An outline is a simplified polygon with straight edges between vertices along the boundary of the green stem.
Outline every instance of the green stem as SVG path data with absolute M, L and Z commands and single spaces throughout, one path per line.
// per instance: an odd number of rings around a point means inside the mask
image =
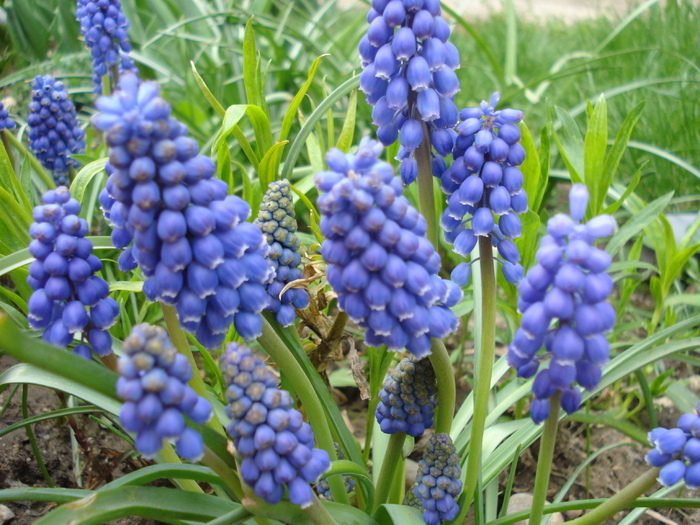
M 550 410 L 549 415 L 544 424 L 543 433 L 541 437 L 538 461 L 537 465 L 535 483 L 529 525 L 539 525 L 542 519 L 550 476 L 553 456 L 556 440 L 559 419 L 561 391 L 557 391 L 550 399 Z
M 337 525 L 337 523 L 326 508 L 320 501 L 316 494 L 313 494 L 313 502 L 308 508 L 304 509 L 306 516 L 316 525 Z
M 429 136 L 429 132 L 425 123 L 423 123 L 423 140 L 415 152 L 415 156 L 418 166 L 417 184 L 419 207 L 421 213 L 425 218 L 427 222 L 427 238 L 437 250 L 439 245 L 438 227 L 437 222 L 435 201 L 433 185 L 433 178 L 431 162 L 431 145 Z
M 373 513 L 382 504 L 386 503 L 390 492 L 393 478 L 398 460 L 401 456 L 406 435 L 403 431 L 391 435 L 383 460 L 379 477 L 377 481 Z
M 27 149 L 17 137 L 12 133 L 6 133 L 5 135 L 10 144 L 21 153 L 39 175 L 48 188 L 55 188 L 56 186 L 52 176 L 50 176 L 35 156 L 30 152 Z
M 302 368 L 266 319 L 263 318 L 263 332 L 258 341 L 275 363 L 282 369 L 289 380 L 291 380 L 307 414 L 308 418 L 320 447 L 328 452 L 331 461 L 335 461 L 337 457 L 334 446 L 333 438 L 326 417 L 325 411 L 311 383 L 304 373 Z M 341 477 L 335 476 L 328 479 L 329 484 L 334 501 L 342 504 L 349 505 L 349 500 Z
M 443 341 L 438 339 L 432 339 L 432 352 L 429 358 L 433 367 L 437 381 L 438 391 L 438 399 L 435 432 L 449 434 L 451 429 L 454 414 L 456 399 L 456 390 L 454 373 L 451 362 Z
M 175 308 L 161 303 L 161 307 L 168 332 L 173 343 L 178 352 L 187 357 L 193 372 L 192 377 L 189 382 L 191 386 L 199 396 L 208 399 L 208 393 L 204 382 L 199 373 L 199 367 L 192 353 L 189 343 L 185 334 L 180 326 Z M 211 419 L 207 425 L 221 435 L 225 435 L 222 425 L 213 411 Z
M 568 522 L 568 525 L 596 525 L 604 522 L 620 511 L 631 506 L 634 501 L 656 485 L 660 468 L 652 468 L 641 476 L 636 479 L 622 490 L 588 513 L 572 521 Z
M 171 444 L 166 442 L 165 441 L 159 455 L 166 463 L 181 464 L 182 462 L 175 452 Z M 176 480 L 183 490 L 196 493 L 205 493 L 195 480 L 187 479 L 176 479 Z
M 488 408 L 495 348 L 496 294 L 496 284 L 492 246 L 490 237 L 479 237 L 479 259 L 481 279 L 481 343 L 478 358 L 478 368 L 474 377 L 475 385 L 474 407 L 465 485 L 466 494 L 465 509 L 469 507 L 473 501 L 481 467 L 481 457 L 485 424 Z
M 15 169 L 14 160 L 14 156 L 11 150 L 9 141 L 6 136 L 11 133 L 4 129 L 0 131 L 0 136 L 2 140 L 3 145 L 5 149 L 11 166 L 14 171 Z
M 655 412 L 653 396 L 646 378 L 644 374 L 641 370 L 636 370 L 635 375 L 642 391 L 650 421 L 649 428 L 654 428 L 658 427 L 658 420 Z
M 45 465 L 38 447 L 35 435 L 30 425 L 28 425 L 24 428 L 29 439 L 31 447 L 39 468 L 48 486 L 53 488 L 54 484 Z M 22 413 L 23 419 L 28 419 L 28 407 L 27 403 L 28 389 L 28 385 L 24 384 L 22 387 Z
M 240 502 L 243 496 L 243 490 L 240 479 L 232 468 L 228 465 L 215 453 L 207 447 L 205 445 L 205 453 L 201 463 L 212 469 L 222 480 L 226 486 L 235 496 Z

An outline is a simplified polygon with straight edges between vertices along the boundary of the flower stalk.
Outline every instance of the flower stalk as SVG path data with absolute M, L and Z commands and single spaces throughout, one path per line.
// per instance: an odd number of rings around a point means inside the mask
M 454 372 L 446 349 L 442 340 L 437 339 L 433 339 L 432 344 L 432 352 L 429 358 L 433 367 L 437 381 L 438 391 L 438 402 L 436 408 L 437 413 L 435 420 L 435 433 L 441 433 L 450 434 L 455 407 L 456 390 Z
M 439 240 L 433 181 L 430 152 L 431 148 L 430 136 L 426 124 L 423 122 L 423 140 L 417 149 L 415 154 L 418 167 L 417 186 L 418 191 L 419 209 L 422 215 L 426 218 L 427 224 L 427 238 L 437 250 L 439 246 Z
M 382 466 L 379 477 L 377 481 L 376 488 L 374 506 L 373 512 L 382 504 L 386 503 L 391 489 L 393 477 L 396 469 L 396 465 L 401 457 L 406 434 L 402 431 L 391 435 L 383 460 Z

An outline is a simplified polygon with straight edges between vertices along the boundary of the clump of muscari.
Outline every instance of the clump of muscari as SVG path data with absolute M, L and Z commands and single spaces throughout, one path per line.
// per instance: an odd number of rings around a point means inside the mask
M 43 339 L 59 347 L 67 347 L 79 333 L 82 342 L 74 347 L 75 353 L 90 360 L 92 351 L 101 356 L 111 353 L 112 340 L 108 330 L 114 323 L 119 312 L 119 305 L 109 295 L 109 287 L 105 280 L 94 274 L 102 268 L 101 260 L 92 253 L 93 245 L 85 236 L 88 232 L 87 221 L 78 217 L 80 205 L 65 186 L 45 192 L 42 197 L 43 204 L 35 207 L 33 211 L 34 222 L 28 231 L 33 239 L 29 246 L 29 251 L 36 259 L 29 267 L 28 283 L 34 291 L 28 302 L 28 319 L 30 327 L 35 330 L 43 330 Z
M 401 145 L 397 159 L 401 161 L 400 175 L 406 185 L 416 180 L 418 168 L 414 153 L 423 140 L 425 131 L 429 133 L 430 142 L 437 153 L 432 159 L 433 172 L 439 176 L 445 168 L 443 157 L 451 153 L 455 139 L 454 127 L 458 119 L 458 112 L 452 98 L 461 89 L 455 71 L 460 66 L 458 49 L 448 41 L 451 29 L 442 17 L 439 0 L 372 0 L 367 19 L 370 27 L 358 45 L 363 69 L 360 79 L 360 88 L 365 94 L 368 103 L 374 106 L 373 121 L 378 126 L 377 137 L 385 145 L 393 144 L 398 138 Z
M 80 166 L 79 162 L 68 156 L 83 153 L 85 149 L 84 132 L 80 127 L 76 115 L 76 109 L 68 94 L 63 83 L 49 76 L 37 76 L 32 83 L 32 101 L 30 105 L 30 113 L 27 119 L 29 129 L 28 136 L 30 143 L 30 149 L 34 152 L 36 157 L 46 169 L 52 172 L 55 182 L 60 185 L 69 183 L 67 176 L 71 167 L 76 168 Z
M 146 458 L 155 457 L 162 448 L 163 439 L 176 440 L 176 451 L 179 456 L 194 463 L 198 462 L 204 454 L 203 439 L 199 433 L 186 425 L 185 416 L 196 423 L 205 423 L 211 418 L 212 408 L 208 400 L 198 395 L 187 383 L 193 374 L 187 357 L 177 352 L 163 328 L 143 323 L 135 326 L 123 344 L 123 353 L 118 362 L 119 378 L 116 385 L 117 393 L 124 402 L 120 414 L 120 421 L 127 431 L 136 433 L 135 447 Z
M 700 403 L 694 413 L 687 413 L 680 416 L 677 423 L 677 427 L 672 429 L 656 428 L 649 433 L 650 444 L 654 447 L 645 457 L 646 461 L 652 466 L 661 468 L 658 480 L 663 486 L 672 486 L 683 479 L 689 489 L 700 489 L 700 416 Z
M 270 302 L 266 288 L 275 275 L 266 258 L 269 248 L 260 229 L 246 220 L 250 214 L 250 206 L 238 197 L 228 195 L 228 184 L 214 178 L 215 166 L 210 157 L 200 154 L 196 141 L 187 136 L 187 128 L 170 115 L 170 105 L 159 96 L 159 86 L 152 82 L 140 82 L 134 74 L 126 74 L 121 78 L 118 91 L 110 97 L 100 97 L 96 104 L 101 113 L 94 117 L 95 126 L 104 132 L 109 149 L 108 180 L 100 201 L 113 227 L 112 240 L 115 247 L 125 250 L 119 258 L 120 269 L 129 272 L 138 266 L 146 279 L 143 290 L 148 299 L 175 306 L 182 328 L 195 335 L 203 347 L 214 348 L 223 343 L 232 322 L 240 336 L 248 340 L 257 338 L 262 332 L 262 312 Z
M 595 388 L 602 376 L 601 367 L 609 358 L 609 344 L 604 334 L 613 328 L 615 321 L 615 310 L 607 300 L 613 289 L 613 281 L 606 271 L 611 263 L 611 255 L 593 245 L 597 239 L 611 235 L 615 227 L 613 216 L 602 214 L 582 224 L 589 197 L 586 187 L 581 184 L 574 184 L 569 194 L 570 215 L 556 214 L 547 223 L 547 234 L 541 241 L 536 256 L 538 263 L 531 268 L 519 285 L 518 309 L 523 313 L 521 325 L 508 349 L 508 363 L 516 368 L 519 376 L 528 378 L 538 374 L 533 385 L 534 399 L 530 408 L 531 417 L 536 423 L 545 420 L 549 414 L 549 398 L 557 391 L 561 391 L 561 406 L 568 414 L 578 410 L 582 396 L 574 382 L 588 390 Z M 549 367 L 538 372 L 541 362 L 550 357 Z M 547 355 L 535 355 L 544 344 Z
M 460 460 L 450 436 L 441 432 L 432 436 L 427 442 L 423 457 L 419 463 L 414 492 L 422 504 L 424 522 L 428 525 L 439 525 L 443 522 L 453 520 L 459 512 L 458 497 L 462 489 Z
M 255 494 L 271 504 L 277 503 L 282 499 L 286 485 L 290 501 L 305 508 L 311 505 L 314 496 L 309 484 L 316 482 L 322 474 L 330 468 L 330 460 L 327 451 L 314 448 L 315 438 L 310 425 L 304 421 L 301 413 L 294 408 L 291 395 L 278 387 L 278 379 L 259 356 L 255 355 L 247 347 L 230 342 L 221 360 L 221 368 L 226 386 L 227 412 L 232 421 L 225 429 L 233 441 L 237 453 L 241 459 L 239 472 L 245 483 L 254 489 Z
M 329 501 L 333 501 L 333 497 L 331 492 L 329 483 L 327 478 L 322 478 L 316 485 L 316 490 L 320 497 Z M 348 494 L 354 490 L 356 484 L 355 479 L 348 475 L 343 475 L 342 477 L 344 484 L 345 490 Z M 336 454 L 338 460 L 345 460 L 345 455 L 343 451 L 337 443 L 334 443 L 334 447 Z
M 102 77 L 109 74 L 110 82 L 114 82 L 112 67 L 117 67 L 119 74 L 129 71 L 136 73 L 136 67 L 129 56 L 132 47 L 128 37 L 129 22 L 122 10 L 121 2 L 117 0 L 78 0 L 76 17 L 80 24 L 81 33 L 84 37 L 86 45 L 91 51 L 92 56 L 94 92 L 99 94 L 102 90 Z
M 461 299 L 462 293 L 457 285 L 438 276 L 441 265 L 440 257 L 426 236 L 426 221 L 403 194 L 403 186 L 388 163 L 377 160 L 383 146 L 374 141 L 363 139 L 356 154 L 345 154 L 334 148 L 325 157 L 330 170 L 316 174 L 315 182 L 320 194 L 317 203 L 322 216 L 319 227 L 326 238 L 321 247 L 322 258 L 328 263 L 327 280 L 338 296 L 338 304 L 365 332 L 365 343 L 375 348 L 384 345 L 393 350 L 407 349 L 419 358 L 430 354 L 431 338 L 441 339 L 456 330 L 459 322 L 450 309 Z
M 0 131 L 6 129 L 13 129 L 15 126 L 15 122 L 10 118 L 8 110 L 4 108 L 3 102 L 0 102 Z
M 379 394 L 380 400 L 376 409 L 375 415 L 382 431 L 388 434 L 403 432 L 414 437 L 420 436 L 424 431 L 432 426 L 434 410 L 436 405 L 435 397 L 437 392 L 437 386 L 435 374 L 429 359 L 418 359 L 412 356 L 401 360 L 394 370 L 388 375 Z
M 528 210 L 528 198 L 523 187 L 523 175 L 517 166 L 523 163 L 526 154 L 519 142 L 521 135 L 517 123 L 523 119 L 522 111 L 511 109 L 494 110 L 500 96 L 495 92 L 489 102 L 482 101 L 480 106 L 463 109 L 460 113 L 461 122 L 456 127 L 458 133 L 453 151 L 454 162 L 440 177 L 443 191 L 449 195 L 448 204 L 443 214 L 441 223 L 445 231 L 445 239 L 454 245 L 454 252 L 465 257 L 475 248 L 479 236 L 490 236 L 494 245 L 503 259 L 502 272 L 507 281 L 515 284 L 522 278 L 523 272 L 517 247 L 511 239 L 519 237 L 521 233 L 521 222 L 518 215 Z M 466 284 L 469 274 L 465 263 L 461 263 L 454 277 L 461 285 Z M 471 227 L 467 227 L 464 219 L 471 216 Z
M 290 183 L 286 180 L 271 182 L 262 200 L 256 223 L 264 234 L 267 242 L 270 246 L 270 251 L 268 255 L 270 263 L 275 270 L 275 277 L 268 287 L 271 300 L 268 310 L 274 312 L 279 323 L 283 326 L 290 326 L 296 317 L 295 308 L 302 309 L 306 308 L 309 302 L 308 292 L 302 288 L 291 288 L 287 290 L 280 296 L 281 292 L 288 283 L 302 278 L 303 274 L 299 267 L 301 263 L 301 256 L 299 252 L 301 241 L 296 234 L 297 224 L 294 214 L 294 207 Z

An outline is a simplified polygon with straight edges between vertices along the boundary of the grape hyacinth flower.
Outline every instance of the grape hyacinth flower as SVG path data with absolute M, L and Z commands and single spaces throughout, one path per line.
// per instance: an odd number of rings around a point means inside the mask
M 680 416 L 677 423 L 677 427 L 672 429 L 656 428 L 649 433 L 649 441 L 654 448 L 646 456 L 647 463 L 654 467 L 662 467 L 659 474 L 658 481 L 665 486 L 671 486 L 682 480 L 688 488 L 693 490 L 700 488 L 700 416 L 700 404 L 694 413 L 687 413 Z
M 368 103 L 373 106 L 373 123 L 378 126 L 377 137 L 385 146 L 393 144 L 398 138 L 401 145 L 397 159 L 401 161 L 400 175 L 406 185 L 416 179 L 418 168 L 414 153 L 423 140 L 426 129 L 436 154 L 432 158 L 433 173 L 439 176 L 445 168 L 444 157 L 451 153 L 456 135 L 452 128 L 457 124 L 458 112 L 452 98 L 461 89 L 455 71 L 460 66 L 458 49 L 449 40 L 450 28 L 442 17 L 439 0 L 372 0 L 367 19 L 369 25 L 367 33 L 359 42 L 359 52 L 363 69 L 360 79 L 360 88 L 365 94 Z
M 116 386 L 119 397 L 125 401 L 120 412 L 120 421 L 127 431 L 136 433 L 135 448 L 146 458 L 153 458 L 162 448 L 163 439 L 176 440 L 176 451 L 179 456 L 194 463 L 198 462 L 204 454 L 203 439 L 199 433 L 186 425 L 185 416 L 195 423 L 206 423 L 212 416 L 212 407 L 208 400 L 198 395 L 187 383 L 192 376 L 192 370 L 186 357 L 177 352 L 163 328 L 144 323 L 136 326 L 124 341 L 123 353 L 118 362 L 119 378 Z
M 401 360 L 397 366 L 387 377 L 379 394 L 380 400 L 376 409 L 375 415 L 382 431 L 387 434 L 394 434 L 398 432 L 403 432 L 414 437 L 418 437 L 433 424 L 433 416 L 436 403 L 437 385 L 434 371 L 429 359 L 418 359 L 411 356 Z
M 537 374 L 533 386 L 534 399 L 530 409 L 532 419 L 538 424 L 549 416 L 549 398 L 557 391 L 561 392 L 561 406 L 568 414 L 578 410 L 582 396 L 574 382 L 588 390 L 594 389 L 601 377 L 601 367 L 609 358 L 609 344 L 604 334 L 613 328 L 615 321 L 615 310 L 607 300 L 613 289 L 613 280 L 606 272 L 613 258 L 606 252 L 593 246 L 597 239 L 611 235 L 616 227 L 612 215 L 602 214 L 582 224 L 589 197 L 587 188 L 581 184 L 574 184 L 569 193 L 570 215 L 556 214 L 547 223 L 548 234 L 541 241 L 536 256 L 538 263 L 530 269 L 519 285 L 518 308 L 523 315 L 521 325 L 508 349 L 508 363 L 516 368 L 519 376 L 529 378 Z M 549 368 L 538 371 L 545 356 L 550 358 Z M 542 356 L 535 355 L 544 344 L 547 353 Z
M 458 497 L 462 489 L 460 460 L 450 436 L 441 432 L 434 435 L 428 440 L 423 457 L 419 463 L 414 492 L 422 504 L 424 522 L 428 525 L 439 525 L 443 522 L 453 520 L 459 512 Z
M 524 161 L 525 151 L 519 142 L 521 134 L 517 124 L 523 117 L 522 111 L 511 109 L 494 110 L 500 95 L 495 92 L 489 102 L 482 101 L 480 106 L 463 109 L 460 113 L 461 122 L 456 127 L 458 134 L 453 151 L 454 162 L 441 176 L 442 188 L 449 197 L 441 222 L 447 241 L 453 244 L 455 253 L 467 257 L 475 247 L 479 236 L 490 236 L 503 261 L 502 272 L 508 282 L 515 284 L 522 278 L 523 271 L 518 250 L 513 240 L 521 235 L 521 222 L 518 216 L 528 210 L 528 201 L 526 193 L 523 189 L 523 175 L 518 168 Z M 465 223 L 465 216 L 470 216 L 471 224 L 469 229 Z
M 95 273 L 102 268 L 102 262 L 92 253 L 93 245 L 85 236 L 88 231 L 87 221 L 78 217 L 80 205 L 65 186 L 60 186 L 56 189 L 45 192 L 42 197 L 43 204 L 35 207 L 33 211 L 34 222 L 28 231 L 33 239 L 29 246 L 29 252 L 37 259 L 30 264 L 28 282 L 34 291 L 28 302 L 28 319 L 30 327 L 35 330 L 43 330 L 43 340 L 65 349 L 79 333 L 82 340 L 74 349 L 75 353 L 90 360 L 92 350 L 101 357 L 111 353 L 112 338 L 107 330 L 114 324 L 119 311 L 119 305 L 109 296 L 109 285 Z
M 330 460 L 327 451 L 314 448 L 315 438 L 310 425 L 304 421 L 301 413 L 293 408 L 293 400 L 288 391 L 278 389 L 279 380 L 258 355 L 254 355 L 247 347 L 230 342 L 221 360 L 221 368 L 226 386 L 227 413 L 232 420 L 226 429 L 241 459 L 239 472 L 244 482 L 254 489 L 255 494 L 271 504 L 277 503 L 282 499 L 285 485 L 291 502 L 305 509 L 312 504 L 313 496 L 310 484 L 316 482 L 322 474 L 330 468 Z
M 138 73 L 136 68 L 128 54 L 132 48 L 128 36 L 129 22 L 122 10 L 121 2 L 117 0 L 78 0 L 76 17 L 80 24 L 80 29 L 87 46 L 91 51 L 92 57 L 94 92 L 98 94 L 102 93 L 102 77 L 108 74 L 111 82 L 115 82 L 112 69 L 116 66 L 121 74 L 128 71 Z
M 268 255 L 270 263 L 275 270 L 275 278 L 268 286 L 271 302 L 267 309 L 274 312 L 279 323 L 283 326 L 290 326 L 296 317 L 295 308 L 302 309 L 308 307 L 309 301 L 308 291 L 301 288 L 292 288 L 287 290 L 280 296 L 281 292 L 288 283 L 303 278 L 302 272 L 299 267 L 301 263 L 301 256 L 299 250 L 301 243 L 296 233 L 297 229 L 297 223 L 294 214 L 294 207 L 290 183 L 286 180 L 271 182 L 263 198 L 256 223 L 265 235 L 266 242 L 270 245 L 270 251 Z
M 109 149 L 108 180 L 100 201 L 114 227 L 112 240 L 115 247 L 125 250 L 118 260 L 122 271 L 131 271 L 138 266 L 145 278 L 143 290 L 148 299 L 175 306 L 182 328 L 195 335 L 205 348 L 216 348 L 223 342 L 232 322 L 240 336 L 248 340 L 257 338 L 262 332 L 262 312 L 270 302 L 266 287 L 274 277 L 274 270 L 266 259 L 269 248 L 260 229 L 252 223 L 245 222 L 251 213 L 249 205 L 236 196 L 228 196 L 228 184 L 214 178 L 215 166 L 210 157 L 200 154 L 197 142 L 187 136 L 187 128 L 170 115 L 170 105 L 159 96 L 159 86 L 152 82 L 140 82 L 134 74 L 125 74 L 120 80 L 118 91 L 113 96 L 99 98 L 96 104 L 101 113 L 94 117 L 94 125 L 104 132 Z
M 49 76 L 37 76 L 32 83 L 32 101 L 30 105 L 30 113 L 27 119 L 29 130 L 28 135 L 31 149 L 43 166 L 53 174 L 54 179 L 58 185 L 64 185 L 68 183 L 67 175 L 71 167 L 76 168 L 81 165 L 69 156 L 75 154 L 79 154 L 85 151 L 84 131 L 80 128 L 76 115 L 76 109 L 68 94 L 63 83 Z
M 4 103 L 0 102 L 0 131 L 7 129 L 13 129 L 15 126 L 15 122 L 9 117 L 9 113 L 7 109 L 5 109 L 3 104 Z
M 327 478 L 322 478 L 316 485 L 316 490 L 320 497 L 328 501 L 333 501 L 333 497 L 331 491 Z M 355 479 L 348 475 L 343 475 L 342 477 L 346 493 L 351 493 L 354 489 L 356 484 Z M 334 442 L 334 447 L 336 454 L 338 460 L 345 460 L 345 454 L 338 444 Z
M 383 147 L 375 141 L 363 139 L 356 154 L 345 155 L 338 149 L 331 149 L 325 158 L 330 170 L 316 174 L 315 182 L 320 194 L 317 203 L 322 216 L 319 227 L 326 238 L 321 247 L 322 258 L 328 263 L 327 280 L 337 295 L 340 308 L 365 331 L 365 343 L 375 348 L 384 345 L 393 350 L 406 349 L 419 358 L 431 352 L 431 338 L 441 339 L 456 330 L 459 322 L 450 309 L 462 298 L 461 289 L 451 281 L 438 277 L 441 264 L 440 257 L 426 237 L 426 220 L 403 195 L 403 186 L 388 163 L 377 160 Z

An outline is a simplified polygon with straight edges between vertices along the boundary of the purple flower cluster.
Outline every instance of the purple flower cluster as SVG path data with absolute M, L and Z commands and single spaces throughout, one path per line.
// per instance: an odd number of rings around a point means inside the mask
M 423 458 L 418 464 L 417 483 L 413 490 L 415 494 L 420 500 L 424 509 L 423 516 L 426 525 L 439 525 L 443 522 L 453 520 L 459 512 L 459 506 L 456 501 L 462 489 L 460 460 L 450 436 L 441 432 L 432 436 L 427 442 Z
M 461 299 L 462 293 L 457 285 L 438 276 L 441 265 L 440 257 L 426 237 L 426 221 L 403 195 L 403 186 L 388 163 L 377 160 L 383 147 L 376 142 L 364 139 L 356 154 L 345 154 L 334 148 L 325 156 L 330 171 L 319 172 L 314 179 L 320 194 L 317 203 L 322 216 L 320 228 L 325 237 L 321 251 L 323 258 L 328 264 L 327 279 L 338 296 L 339 307 L 365 330 L 365 344 L 374 347 L 385 345 L 392 350 L 406 349 L 419 358 L 429 355 L 432 337 L 442 339 L 457 329 L 458 321 L 450 309 Z
M 434 410 L 436 405 L 435 397 L 437 393 L 436 375 L 428 358 L 418 359 L 412 356 L 401 360 L 394 370 L 388 375 L 379 394 L 380 401 L 377 406 L 375 415 L 382 431 L 388 434 L 403 432 L 414 437 L 420 436 L 424 431 L 432 426 Z
M 286 284 L 304 277 L 299 267 L 301 263 L 301 256 L 299 250 L 301 243 L 296 234 L 297 224 L 294 214 L 294 207 L 290 183 L 286 180 L 272 182 L 265 193 L 256 222 L 264 234 L 267 242 L 270 246 L 270 251 L 268 255 L 270 263 L 275 270 L 275 277 L 268 287 L 271 303 L 268 309 L 275 313 L 278 321 L 282 326 L 290 326 L 296 318 L 295 308 L 302 309 L 306 308 L 309 302 L 308 292 L 302 288 L 290 288 L 280 295 Z
M 440 176 L 443 190 L 450 196 L 441 221 L 447 241 L 453 244 L 455 253 L 466 257 L 474 249 L 479 236 L 491 236 L 494 245 L 503 259 L 502 271 L 507 281 L 515 284 L 522 278 L 523 272 L 517 247 L 511 239 L 519 237 L 521 233 L 521 222 L 518 215 L 527 211 L 528 201 L 526 193 L 523 189 L 523 175 L 518 167 L 525 159 L 525 150 L 519 143 L 521 135 L 517 123 L 523 119 L 522 111 L 511 109 L 494 110 L 500 95 L 495 92 L 489 102 L 484 101 L 477 107 L 463 109 L 460 113 L 460 122 L 456 127 L 458 134 L 453 151 L 454 163 Z M 466 228 L 465 219 L 467 215 L 471 217 L 471 228 Z
M 57 346 L 65 348 L 72 342 L 76 334 L 81 334 L 82 342 L 74 348 L 74 352 L 87 359 L 91 359 L 91 349 L 101 357 L 111 353 L 112 339 L 107 329 L 113 325 L 119 312 L 119 305 L 110 297 L 108 284 L 95 273 L 102 268 L 102 262 L 92 253 L 93 245 L 85 236 L 89 230 L 85 220 L 78 217 L 80 205 L 64 185 L 48 191 L 42 196 L 43 205 L 36 206 L 33 211 L 34 222 L 28 231 L 33 239 L 28 250 L 36 259 L 29 267 L 28 283 L 34 291 L 28 302 L 28 319 L 30 327 L 35 330 L 43 330 L 43 339 Z
M 373 121 L 378 126 L 377 137 L 385 145 L 393 144 L 399 138 L 401 146 L 397 159 L 401 160 L 400 175 L 405 184 L 410 184 L 417 176 L 418 167 L 413 153 L 423 140 L 425 131 L 429 133 L 430 141 L 438 155 L 433 157 L 434 168 L 440 173 L 445 167 L 444 157 L 451 153 L 456 136 L 453 129 L 458 119 L 458 112 L 452 98 L 461 89 L 455 71 L 459 66 L 459 54 L 455 46 L 448 41 L 450 34 L 449 26 L 441 16 L 440 0 L 372 0 L 367 19 L 369 26 L 367 34 L 360 40 L 359 49 L 363 70 L 360 79 L 360 89 L 365 93 L 368 103 L 374 106 Z
M 691 489 L 700 489 L 700 416 L 700 405 L 697 406 L 696 412 L 683 414 L 678 420 L 677 427 L 672 429 L 656 428 L 649 433 L 650 444 L 654 447 L 646 456 L 646 461 L 652 466 L 661 468 L 658 480 L 663 486 L 671 486 L 683 479 L 687 487 Z
M 109 75 L 110 81 L 114 82 L 111 67 L 118 66 L 120 74 L 129 71 L 136 73 L 137 69 L 128 54 L 132 49 L 128 36 L 129 22 L 122 10 L 121 2 L 117 0 L 78 0 L 76 17 L 80 24 L 81 33 L 84 37 L 87 47 L 91 50 L 93 70 L 94 70 L 93 81 L 95 85 L 94 92 L 100 95 L 102 88 L 102 79 L 103 75 Z
M 538 263 L 529 270 L 526 277 L 520 282 L 518 308 L 523 314 L 521 325 L 508 349 L 508 363 L 517 369 L 519 377 L 531 377 L 537 374 L 533 387 L 534 398 L 530 410 L 532 419 L 538 423 L 548 418 L 550 404 L 548 399 L 557 391 L 561 391 L 561 406 L 568 414 L 578 410 L 582 396 L 574 382 L 591 391 L 601 379 L 601 367 L 609 358 L 609 344 L 604 334 L 613 328 L 615 321 L 615 310 L 607 300 L 613 289 L 613 281 L 606 272 L 611 262 L 611 256 L 604 251 L 593 246 L 596 239 L 612 235 L 616 221 L 609 215 L 601 215 L 581 224 L 588 202 L 588 191 L 583 184 L 574 184 L 569 194 L 570 216 L 558 213 L 547 222 L 548 234 L 542 239 L 536 256 Z M 536 354 L 544 344 L 550 361 L 549 368 L 538 371 L 543 357 Z
M 4 105 L 0 101 L 0 131 L 6 129 L 13 129 L 15 126 L 15 122 L 9 116 L 8 110 L 4 108 Z
M 145 277 L 144 292 L 149 299 L 175 306 L 183 329 L 194 334 L 203 346 L 214 349 L 223 342 L 232 322 L 240 336 L 248 340 L 257 338 L 262 330 L 262 312 L 270 302 L 266 287 L 275 274 L 266 257 L 269 249 L 260 228 L 246 221 L 250 214 L 250 205 L 235 196 L 228 196 L 228 184 L 214 178 L 215 166 L 210 157 L 199 154 L 197 142 L 187 136 L 187 128 L 170 115 L 170 105 L 159 96 L 159 86 L 151 82 L 140 83 L 134 74 L 126 74 L 121 78 L 118 91 L 110 97 L 100 97 L 96 104 L 101 113 L 94 117 L 95 126 L 104 132 L 109 147 L 108 180 L 100 201 L 114 227 L 111 238 L 116 248 L 125 249 L 119 260 L 121 270 L 129 271 L 138 266 Z
M 77 120 L 75 107 L 68 94 L 63 83 L 49 76 L 37 76 L 32 84 L 32 101 L 30 105 L 30 113 L 27 119 L 29 128 L 28 137 L 30 141 L 30 148 L 44 167 L 53 173 L 54 180 L 60 185 L 68 183 L 67 175 L 71 167 L 77 168 L 80 164 L 69 156 L 75 154 L 83 153 L 85 149 L 84 132 L 80 127 Z
M 210 402 L 198 395 L 187 383 L 192 376 L 192 370 L 186 357 L 177 352 L 163 328 L 143 323 L 134 327 L 130 335 L 124 340 L 123 349 L 124 354 L 119 358 L 118 365 L 120 376 L 116 386 L 119 397 L 125 401 L 120 412 L 120 421 L 126 430 L 137 434 L 135 442 L 136 449 L 146 458 L 152 458 L 161 450 L 163 439 L 176 439 L 176 451 L 179 456 L 194 463 L 198 462 L 204 454 L 203 440 L 199 433 L 186 425 L 184 415 L 196 423 L 205 423 L 211 418 L 212 408 Z
M 278 503 L 283 496 L 286 484 L 290 501 L 305 508 L 313 502 L 313 493 L 309 484 L 317 481 L 321 475 L 330 468 L 330 460 L 327 451 L 314 448 L 315 438 L 310 425 L 304 421 L 301 413 L 293 408 L 293 399 L 287 391 L 278 389 L 278 379 L 259 357 L 246 347 L 235 343 L 230 343 L 221 359 L 221 368 L 226 386 L 227 413 L 232 420 L 226 428 L 227 433 L 233 440 L 237 454 L 241 457 L 240 474 L 245 482 L 254 489 L 255 494 L 271 504 Z

